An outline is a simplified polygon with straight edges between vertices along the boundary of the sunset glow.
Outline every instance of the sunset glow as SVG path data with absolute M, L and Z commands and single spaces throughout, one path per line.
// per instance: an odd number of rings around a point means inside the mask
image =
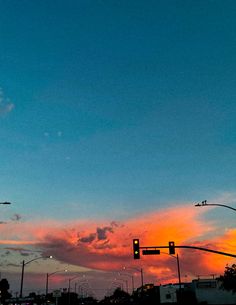
M 195 278 L 215 277 L 223 273 L 226 265 L 235 264 L 236 246 L 236 227 L 235 223 L 236 201 L 236 148 L 235 144 L 236 124 L 236 86 L 235 1 L 152 1 L 65 0 L 55 1 L 10 0 L 1 2 L 0 19 L 0 233 L 1 278 L 9 282 L 11 294 L 26 296 L 31 292 L 45 293 L 47 274 L 53 273 L 49 280 L 49 291 L 68 291 L 69 281 L 75 274 L 79 276 L 73 283 L 78 285 L 84 281 L 93 288 L 93 294 L 101 299 L 114 288 L 113 284 L 118 281 L 120 270 L 126 270 L 131 293 L 131 279 L 133 275 L 135 290 L 143 284 L 163 284 L 178 281 L 177 263 L 179 259 L 182 282 L 190 282 Z M 133 241 L 139 239 L 141 259 L 133 257 Z M 143 247 L 154 247 L 162 253 L 142 253 Z M 190 248 L 198 247 L 234 255 L 230 256 Z M 176 246 L 174 255 L 169 255 L 168 245 L 171 240 Z M 24 273 L 24 286 L 21 281 Z
M 163 283 L 177 280 L 176 267 L 176 261 L 168 255 L 168 248 L 161 250 L 161 254 L 147 257 L 141 255 L 141 259 L 137 262 L 133 261 L 132 244 L 133 238 L 139 238 L 141 246 L 168 246 L 169 240 L 174 241 L 176 245 L 189 245 L 207 248 L 230 253 L 235 253 L 235 237 L 236 233 L 234 229 L 226 231 L 224 234 L 208 240 L 206 235 L 215 230 L 214 225 L 210 223 L 206 226 L 204 219 L 204 210 L 200 211 L 186 204 L 181 206 L 176 210 L 170 208 L 158 210 L 119 222 L 105 220 L 97 222 L 93 221 L 74 221 L 58 222 L 52 221 L 40 222 L 40 224 L 27 222 L 18 223 L 18 230 L 13 232 L 11 223 L 1 227 L 0 236 L 7 235 L 7 239 L 0 242 L 10 252 L 26 253 L 29 246 L 32 254 L 39 252 L 43 255 L 53 255 L 54 259 L 68 265 L 74 265 L 86 268 L 109 272 L 117 270 L 122 270 L 123 266 L 136 266 L 140 264 L 145 271 L 145 277 Z M 188 249 L 177 249 L 181 262 L 181 271 L 183 275 L 187 274 L 191 277 L 198 276 L 199 270 L 204 269 L 206 274 L 221 274 L 226 264 L 233 262 L 234 258 Z M 58 279 L 64 276 L 58 275 Z

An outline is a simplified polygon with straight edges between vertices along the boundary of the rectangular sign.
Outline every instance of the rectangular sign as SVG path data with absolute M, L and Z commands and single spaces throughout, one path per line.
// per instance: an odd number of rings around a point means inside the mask
M 153 249 L 149 250 L 143 250 L 142 253 L 144 255 L 151 255 L 160 254 L 160 250 L 156 249 Z

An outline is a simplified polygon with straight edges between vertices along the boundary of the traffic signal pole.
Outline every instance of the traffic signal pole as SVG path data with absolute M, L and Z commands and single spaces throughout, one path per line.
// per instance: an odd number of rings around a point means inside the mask
M 229 253 L 221 251 L 219 251 L 207 248 L 194 246 L 187 246 L 183 245 L 177 247 L 173 241 L 169 242 L 169 246 L 140 246 L 139 241 L 139 239 L 134 239 L 133 242 L 133 253 L 134 259 L 140 259 L 140 250 L 142 250 L 142 254 L 145 255 L 150 255 L 161 254 L 160 249 L 164 249 L 168 248 L 169 250 L 169 255 L 174 257 L 175 251 L 176 247 L 178 250 L 179 248 L 192 249 L 197 250 L 204 251 L 221 255 L 228 256 L 236 258 L 236 254 Z M 181 283 L 180 270 L 178 253 L 175 257 L 177 260 L 177 264 L 179 281 L 179 285 L 180 301 L 182 297 L 181 287 Z M 143 288 L 143 283 L 142 286 Z
M 186 246 L 184 245 L 178 246 L 177 247 L 173 241 L 169 242 L 169 245 L 167 246 L 140 246 L 139 241 L 139 239 L 133 239 L 133 251 L 134 259 L 140 259 L 140 249 L 142 249 L 142 253 L 143 255 L 147 255 L 160 254 L 160 250 L 158 249 L 168 248 L 169 250 L 169 254 L 175 254 L 175 249 L 178 248 L 192 249 L 204 251 L 213 253 L 226 256 L 235 257 L 236 257 L 236 254 L 229 253 L 215 250 L 207 248 L 194 246 Z
M 236 254 L 229 253 L 215 250 L 202 247 L 190 246 L 180 245 L 182 246 L 176 246 L 176 245 L 173 247 L 178 248 L 192 249 L 199 250 L 209 252 L 221 255 L 233 257 L 236 257 Z M 143 246 L 139 248 L 142 249 L 147 250 L 167 248 L 169 249 L 169 246 L 150 246 L 145 247 Z
M 160 254 L 160 249 L 164 249 L 168 248 L 169 250 L 169 255 L 172 256 L 175 254 L 175 249 L 183 248 L 188 249 L 192 249 L 197 250 L 204 251 L 221 255 L 228 256 L 236 258 L 236 254 L 229 253 L 221 251 L 219 251 L 207 248 L 194 246 L 185 246 L 187 245 L 176 246 L 174 242 L 173 241 L 169 242 L 169 246 L 140 246 L 139 241 L 139 239 L 134 239 L 133 242 L 133 251 L 134 259 L 140 259 L 140 253 L 142 249 L 142 255 L 151 255 Z M 182 296 L 181 285 L 180 270 L 178 254 L 175 258 L 177 259 L 177 263 L 179 282 L 179 295 L 181 301 Z
M 180 267 L 178 254 L 176 255 L 177 263 L 178 274 L 179 284 L 179 288 L 181 291 L 181 282 Z

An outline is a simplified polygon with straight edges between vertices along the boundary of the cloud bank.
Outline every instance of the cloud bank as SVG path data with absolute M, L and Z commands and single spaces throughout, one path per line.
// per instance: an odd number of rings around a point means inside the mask
M 208 238 L 216 229 L 213 223 L 207 222 L 203 218 L 204 209 L 194 209 L 190 206 L 183 205 L 175 209 L 164 209 L 141 215 L 134 218 L 119 222 L 106 220 L 102 221 L 73 221 L 58 222 L 54 220 L 41 221 L 37 223 L 21 222 L 19 218 L 0 227 L 1 235 L 5 237 L 0 242 L 9 252 L 19 248 L 21 254 L 29 247 L 38 253 L 40 251 L 42 255 L 52 255 L 57 260 L 62 263 L 74 265 L 100 271 L 113 272 L 117 270 L 122 270 L 124 266 L 134 267 L 141 266 L 145 271 L 146 278 L 158 283 L 163 283 L 177 280 L 176 259 L 168 255 L 168 249 L 162 249 L 161 255 L 147 256 L 141 256 L 141 260 L 134 260 L 132 252 L 132 238 L 140 238 L 140 246 L 167 246 L 169 241 L 175 241 L 175 245 L 189 245 L 208 248 L 231 253 L 235 253 L 236 243 L 236 229 L 231 229 L 213 238 Z M 225 265 L 232 262 L 233 258 L 205 252 L 188 249 L 178 249 L 182 276 L 196 277 L 200 275 L 223 274 Z

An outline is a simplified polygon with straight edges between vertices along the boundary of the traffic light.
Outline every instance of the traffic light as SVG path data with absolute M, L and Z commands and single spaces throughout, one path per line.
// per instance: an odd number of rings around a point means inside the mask
M 133 239 L 133 255 L 134 259 L 140 259 L 140 254 L 139 243 L 139 239 Z
M 171 255 L 175 254 L 175 243 L 172 241 L 170 241 L 169 244 L 169 254 Z

